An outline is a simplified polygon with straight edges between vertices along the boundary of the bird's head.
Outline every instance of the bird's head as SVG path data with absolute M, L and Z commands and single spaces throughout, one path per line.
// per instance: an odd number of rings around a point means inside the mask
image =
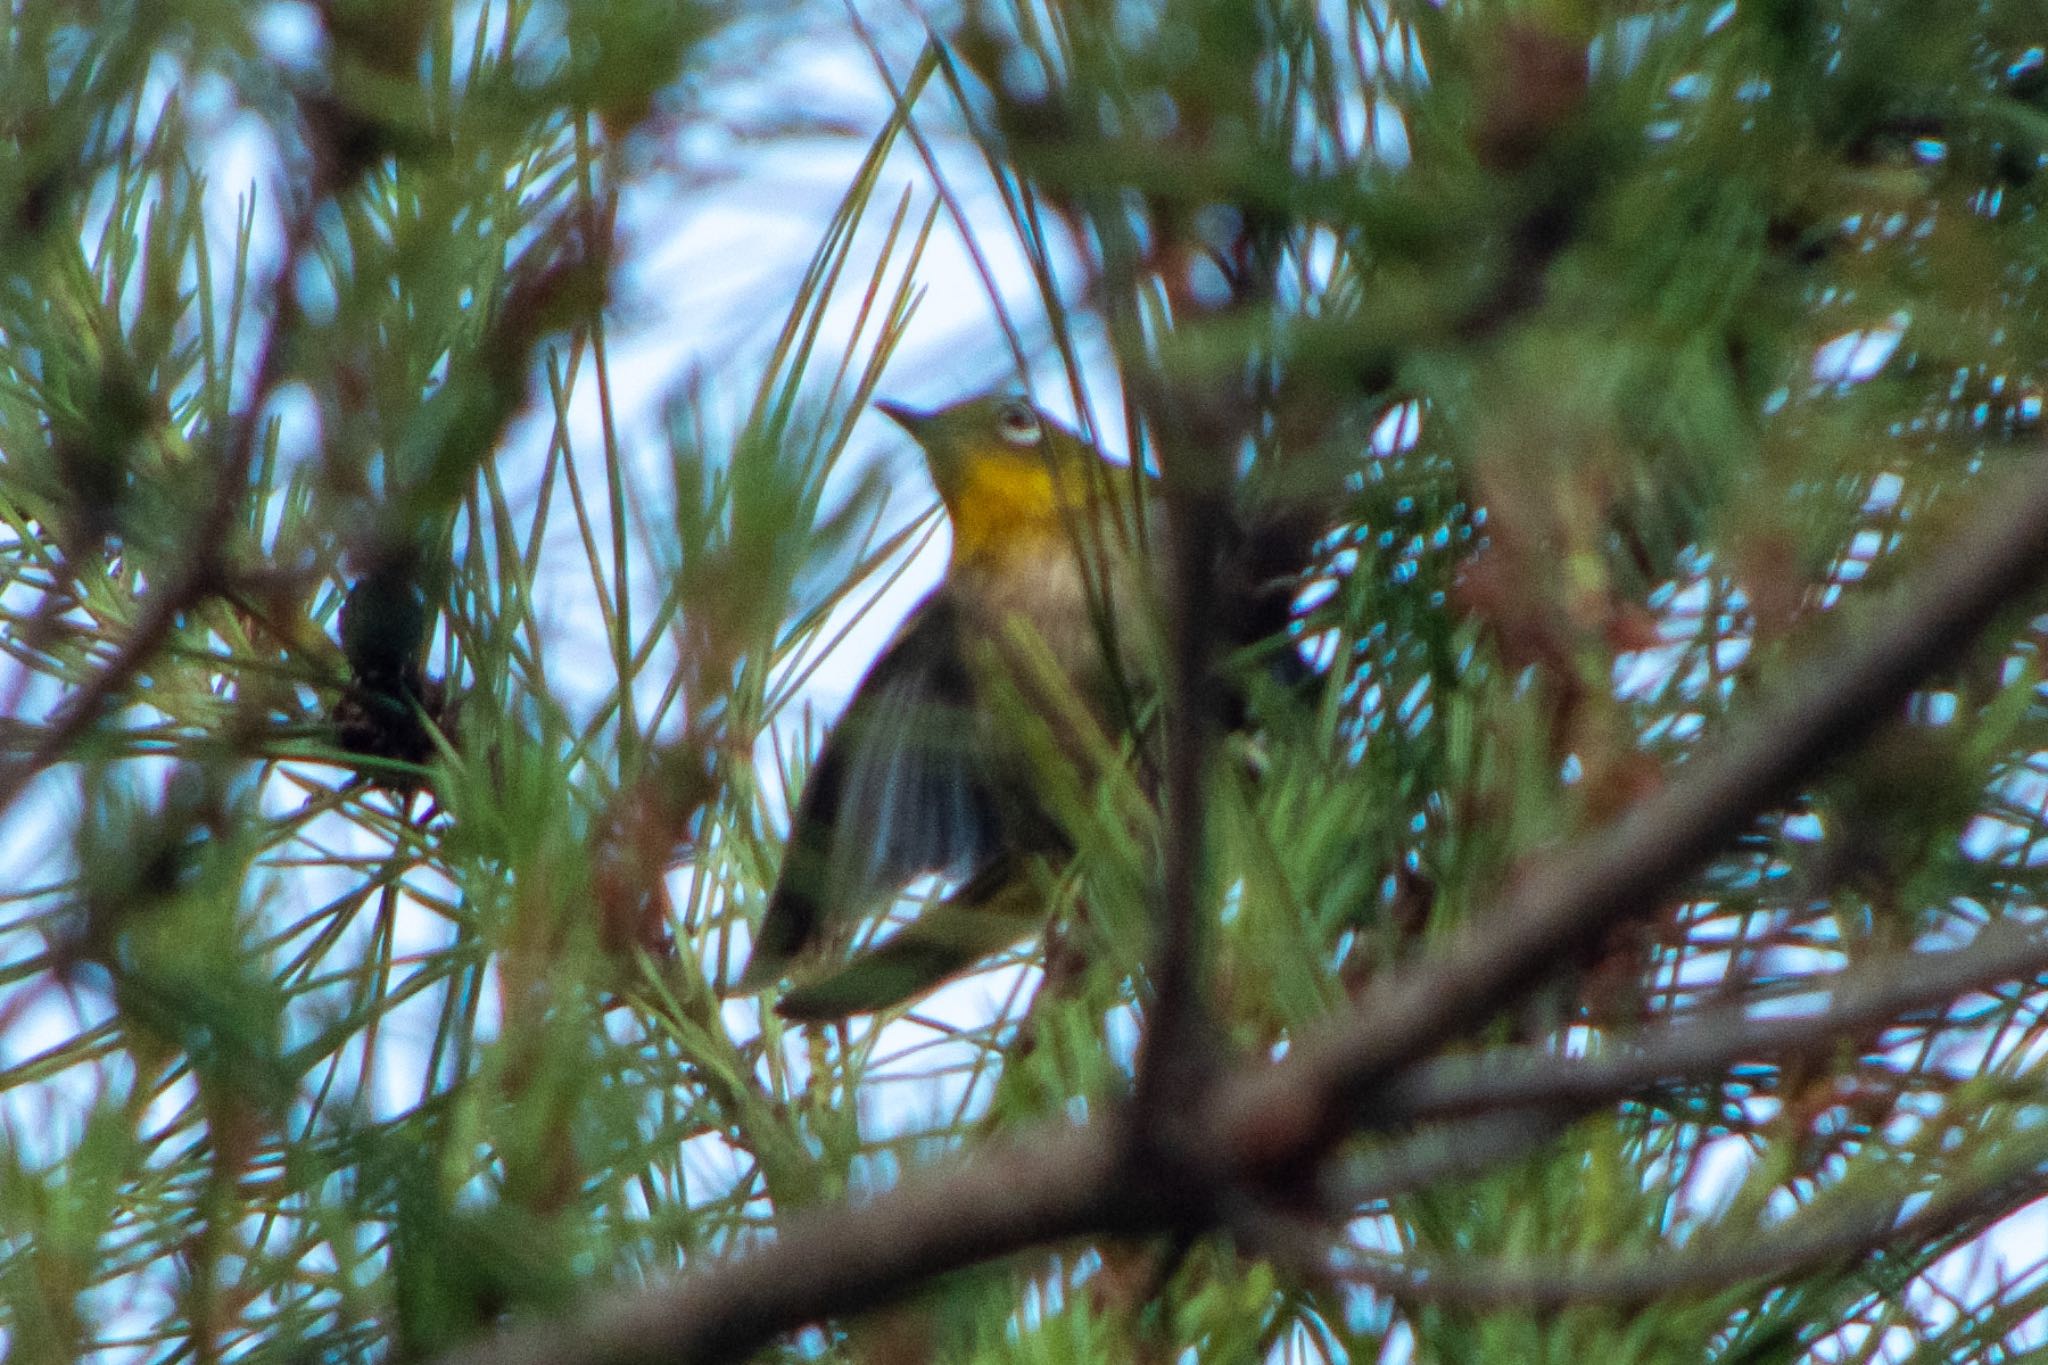
M 954 528 L 954 565 L 999 557 L 1012 548 L 1033 553 L 1044 536 L 1065 534 L 1063 521 L 1069 510 L 1086 505 L 1099 456 L 1084 440 L 1019 397 L 1001 392 L 974 397 L 928 413 L 884 400 L 875 406 L 912 435 L 924 451 L 931 474 Z

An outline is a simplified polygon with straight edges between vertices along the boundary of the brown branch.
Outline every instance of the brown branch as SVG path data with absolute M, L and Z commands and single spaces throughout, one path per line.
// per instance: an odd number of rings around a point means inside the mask
M 1153 998 L 1137 1062 L 1134 1135 L 1143 1143 L 1160 1136 L 1197 1108 L 1216 1071 L 1215 1030 L 1205 992 L 1199 884 L 1206 843 L 1207 773 L 1215 731 L 1213 602 L 1217 589 L 1215 555 L 1225 520 L 1218 453 L 1207 432 L 1189 432 L 1184 422 L 1157 424 L 1166 507 L 1168 670 L 1166 696 L 1163 867 L 1154 909 L 1150 964 Z M 1172 405 L 1164 396 L 1147 410 L 1155 415 Z
M 1407 1121 L 1430 1121 L 1523 1108 L 1585 1112 L 1667 1082 L 1714 1077 L 1739 1061 L 1824 1053 L 1914 1011 L 1942 1005 L 1971 992 L 2048 973 L 2048 935 L 1999 924 L 1987 930 L 1970 947 L 1946 952 L 1892 954 L 1848 971 L 1816 976 L 1800 992 L 1831 995 L 1824 1010 L 1792 1016 L 1750 1018 L 1741 1005 L 1719 1008 L 1655 1030 L 1612 1055 L 1585 1059 L 1564 1058 L 1533 1048 L 1498 1049 L 1480 1057 L 1441 1059 L 1404 1074 L 1376 1097 L 1381 1113 L 1398 1113 Z
M 887 1305 L 934 1276 L 1027 1248 L 1103 1230 L 1126 1221 L 1128 1211 L 1119 1209 L 1113 1176 L 1123 1145 L 1108 1139 L 1110 1125 L 1100 1123 L 1077 1129 L 1053 1130 L 1028 1143 L 991 1145 L 975 1162 L 945 1174 L 910 1182 L 867 1203 L 800 1214 L 784 1222 L 775 1241 L 670 1286 L 601 1298 L 573 1319 L 515 1329 L 445 1356 L 443 1365 L 577 1365 L 581 1362 L 742 1360 L 784 1331 L 832 1316 Z
M 1609 830 L 1567 851 L 1475 921 L 1443 956 L 1380 986 L 1277 1063 L 1248 1066 L 1225 1078 L 1189 1121 L 1204 1138 L 1205 1169 L 1172 1172 L 1177 1183 L 1124 1181 L 1127 1135 L 1121 1115 L 1077 1127 L 1041 1127 L 941 1173 L 917 1176 L 866 1204 L 791 1218 L 774 1243 L 665 1286 L 609 1299 L 571 1321 L 511 1328 L 452 1357 L 469 1365 L 656 1359 L 704 1360 L 737 1358 L 806 1323 L 896 1300 L 932 1276 L 1072 1236 L 1145 1236 L 1269 1196 L 1309 1189 L 1332 1145 L 1352 1129 L 1397 1119 L 1386 1082 L 1422 1055 L 1492 1019 L 1621 918 L 1649 910 L 1753 819 L 1887 718 L 1921 681 L 1951 660 L 2000 607 L 2048 576 L 2048 460 L 2038 460 L 1992 492 L 1944 559 L 1834 660 L 1805 669 L 1805 685 L 1721 750 L 1688 763 L 1670 789 Z
M 1939 1183 L 1930 1191 L 1911 1191 L 1884 1202 L 1856 1200 L 1837 1210 L 1803 1213 L 1778 1226 L 1717 1230 L 1713 1240 L 1732 1243 L 1675 1254 L 1590 1264 L 1543 1267 L 1495 1263 L 1462 1263 L 1454 1267 L 1433 1267 L 1378 1258 L 1331 1262 L 1326 1255 L 1305 1262 L 1316 1273 L 1372 1286 L 1396 1298 L 1455 1304 L 1465 1308 L 1552 1311 L 1577 1304 L 1638 1305 L 1662 1299 L 1704 1296 L 1753 1281 L 1806 1274 L 1825 1263 L 1852 1263 L 1894 1246 L 1917 1246 L 1924 1237 L 1948 1244 L 1974 1235 L 1989 1223 L 2040 1197 L 2039 1166 L 2048 1152 L 2038 1140 L 2006 1156 L 1979 1179 Z M 1909 1201 L 1925 1193 L 1928 1200 L 1910 1215 L 1901 1216 Z M 1295 1257 L 1304 1249 L 1304 1225 L 1296 1224 Z

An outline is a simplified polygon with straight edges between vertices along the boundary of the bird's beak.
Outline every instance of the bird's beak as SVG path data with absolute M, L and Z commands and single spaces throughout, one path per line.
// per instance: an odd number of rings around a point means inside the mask
M 879 399 L 873 406 L 878 410 L 902 427 L 914 437 L 918 436 L 921 430 L 929 421 L 932 414 L 920 411 L 907 405 Z

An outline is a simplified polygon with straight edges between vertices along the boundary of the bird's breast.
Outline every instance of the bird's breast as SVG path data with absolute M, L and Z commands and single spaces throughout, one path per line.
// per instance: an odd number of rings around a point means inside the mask
M 1117 652 L 1123 665 L 1133 661 L 1126 641 L 1136 639 L 1131 613 L 1141 609 L 1130 593 L 1127 557 L 1116 543 L 1077 546 L 1067 527 L 1059 526 L 1033 544 L 1013 535 L 1000 553 L 953 565 L 952 578 L 971 617 L 973 634 L 1000 646 L 1022 623 L 1037 636 L 1060 669 L 1086 697 L 1098 693 L 1110 680 L 1104 644 Z

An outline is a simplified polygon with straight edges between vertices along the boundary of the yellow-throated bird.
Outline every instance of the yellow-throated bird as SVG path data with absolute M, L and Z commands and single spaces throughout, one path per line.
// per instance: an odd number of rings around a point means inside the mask
M 925 414 L 890 402 L 876 405 L 918 440 L 953 528 L 951 557 L 944 581 L 914 609 L 862 682 L 822 748 L 796 807 L 780 872 L 737 991 L 762 990 L 843 940 L 853 926 L 921 876 L 937 874 L 962 883 L 952 896 L 850 964 L 789 991 L 776 1008 L 791 1019 L 831 1019 L 892 1007 L 1031 933 L 1039 919 L 1025 860 L 1061 848 L 1061 837 L 1034 800 L 1028 765 L 987 692 L 999 670 L 1013 675 L 1011 647 L 1027 629 L 1077 694 L 1106 724 L 1113 721 L 1117 680 L 1129 673 L 1128 647 L 1104 642 L 1134 637 L 1144 576 L 1133 542 L 1129 472 L 1109 465 L 1085 441 L 1018 398 L 993 393 Z

